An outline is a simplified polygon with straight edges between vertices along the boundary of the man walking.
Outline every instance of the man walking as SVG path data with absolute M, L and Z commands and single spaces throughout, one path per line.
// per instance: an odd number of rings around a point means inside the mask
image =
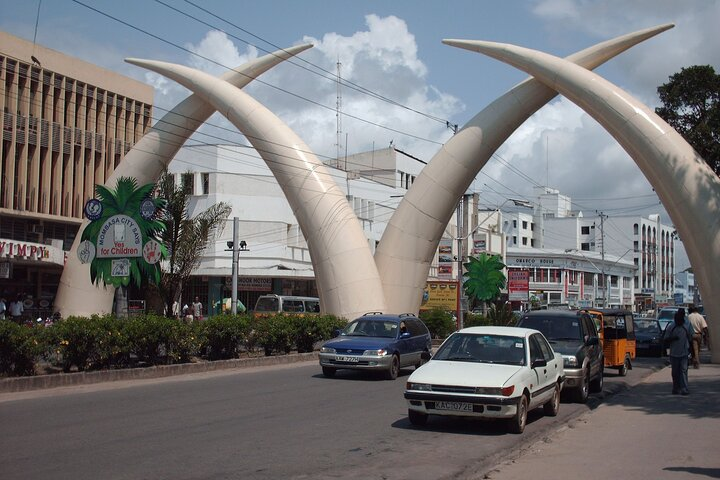
M 697 312 L 697 309 L 692 305 L 689 309 L 689 314 L 688 319 L 694 331 L 692 339 L 692 346 L 691 357 L 693 368 L 698 369 L 700 364 L 699 353 L 703 338 L 707 335 L 708 329 L 707 324 L 703 316 Z
M 202 310 L 203 304 L 199 301 L 199 297 L 195 296 L 195 300 L 192 304 L 194 321 L 198 322 L 202 320 Z

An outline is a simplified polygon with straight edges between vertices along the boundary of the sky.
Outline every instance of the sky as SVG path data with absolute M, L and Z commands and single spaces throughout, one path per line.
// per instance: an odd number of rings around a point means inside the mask
M 367 0 L 268 0 L 261 2 L 227 0 L 0 0 L 0 29 L 155 86 L 155 113 L 158 117 L 189 94 L 184 88 L 158 75 L 123 62 L 126 56 L 181 63 L 216 74 L 276 49 L 309 42 L 315 47 L 271 70 L 244 89 L 288 124 L 323 159 L 392 145 L 427 162 L 454 133 L 448 124 L 462 126 L 484 107 L 527 76 L 519 70 L 482 55 L 442 44 L 444 38 L 505 42 L 564 56 L 611 38 L 637 30 L 671 22 L 676 27 L 642 43 L 598 68 L 596 72 L 654 109 L 659 103 L 656 88 L 684 67 L 710 64 L 720 73 L 720 38 L 717 32 L 720 0 L 533 0 L 508 2 L 504 0 Z M 533 199 L 532 187 L 547 185 L 572 198 L 574 208 L 589 216 L 600 210 L 607 215 L 608 234 L 621 235 L 612 229 L 613 216 L 661 214 L 665 224 L 672 224 L 649 183 L 624 150 L 591 117 L 560 95 L 530 118 L 504 144 L 472 184 L 471 192 L 479 192 L 481 205 L 497 208 L 508 198 Z M 248 143 L 222 116 L 214 115 L 193 141 L 204 143 Z M 338 149 L 336 106 L 338 61 L 340 65 L 342 124 Z M 685 256 L 678 254 L 678 272 L 689 265 Z

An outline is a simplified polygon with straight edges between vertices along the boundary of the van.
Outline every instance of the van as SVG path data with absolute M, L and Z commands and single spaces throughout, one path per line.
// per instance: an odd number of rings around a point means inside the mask
M 259 297 L 255 305 L 254 313 L 256 316 L 261 315 L 285 313 L 299 314 L 310 313 L 320 313 L 320 305 L 319 298 L 313 297 L 278 295 L 272 294 L 270 295 L 263 295 Z

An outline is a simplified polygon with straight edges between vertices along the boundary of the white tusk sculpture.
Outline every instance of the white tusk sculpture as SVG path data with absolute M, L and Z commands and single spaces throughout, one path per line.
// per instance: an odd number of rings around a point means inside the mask
M 283 190 L 307 241 L 315 274 L 323 312 L 349 318 L 353 318 L 368 311 L 387 311 L 382 285 L 364 233 L 353 210 L 326 168 L 295 133 L 265 107 L 240 90 L 228 83 L 200 71 L 183 66 L 162 62 L 126 58 L 129 63 L 150 69 L 174 80 L 201 96 L 218 110 L 246 136 L 265 161 Z
M 186 141 L 216 110 L 197 95 L 191 95 L 175 107 L 159 120 L 127 154 L 104 184 L 114 189 L 117 179 L 123 176 L 135 177 L 140 185 L 157 181 L 162 172 Z M 109 312 L 112 306 L 114 287 L 103 288 L 93 285 L 90 280 L 89 264 L 82 264 L 75 254 L 80 242 L 79 233 L 74 241 L 60 280 L 54 304 L 54 310 L 60 312 L 64 318 L 71 315 L 89 316 L 93 314 Z M 312 44 L 304 44 L 268 54 L 227 72 L 220 77 L 239 88 L 244 87 L 259 75 L 285 60 L 307 49 L 312 48 Z M 80 228 L 81 232 L 89 222 L 85 219 Z
M 390 312 L 418 312 L 422 293 L 439 242 L 460 198 L 491 156 L 512 133 L 531 115 L 555 96 L 558 92 L 529 77 L 482 110 L 442 147 L 417 177 L 389 221 L 375 254 L 375 259 L 383 284 Z M 671 23 L 631 33 L 596 45 L 569 56 L 567 60 L 590 69 L 594 68 L 640 42 L 672 28 Z
M 448 40 L 444 43 L 485 54 L 523 70 L 570 99 L 594 118 L 614 137 L 633 159 L 655 190 L 670 216 L 685 246 L 703 297 L 705 310 L 709 318 L 716 319 L 720 314 L 720 275 L 716 274 L 720 266 L 720 179 L 686 141 L 670 126 L 650 109 L 623 90 L 599 76 L 567 61 L 545 53 L 512 45 L 477 41 Z M 715 321 L 708 324 L 711 339 L 720 338 L 720 322 Z M 720 350 L 711 347 L 713 363 L 720 363 Z

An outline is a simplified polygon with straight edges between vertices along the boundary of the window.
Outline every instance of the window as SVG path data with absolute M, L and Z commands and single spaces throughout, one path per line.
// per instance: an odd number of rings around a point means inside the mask
M 522 228 L 525 230 L 527 230 L 528 226 L 528 222 L 526 221 L 522 221 Z
M 204 195 L 208 195 L 209 193 L 209 173 L 202 173 L 202 194 Z
M 533 239 L 532 238 L 530 242 L 531 247 L 535 247 L 535 240 Z
M 585 235 L 589 235 L 590 233 L 590 227 L 588 226 L 582 226 L 581 229 L 581 234 Z
M 194 195 L 193 182 L 193 173 L 183 173 L 181 176 L 181 182 L 182 188 L 184 192 L 190 195 Z
M 522 243 L 523 245 L 527 245 L 528 242 L 526 241 L 528 240 L 527 237 L 522 237 Z
M 517 238 L 518 237 L 514 236 L 513 235 L 512 240 L 513 245 L 517 245 Z
M 581 250 L 585 251 L 589 251 L 590 249 L 590 244 L 588 243 L 581 243 Z
M 517 220 L 513 220 L 513 228 L 516 229 L 517 227 Z
M 530 230 L 534 232 L 534 228 L 535 226 L 534 222 L 531 222 L 530 225 Z

